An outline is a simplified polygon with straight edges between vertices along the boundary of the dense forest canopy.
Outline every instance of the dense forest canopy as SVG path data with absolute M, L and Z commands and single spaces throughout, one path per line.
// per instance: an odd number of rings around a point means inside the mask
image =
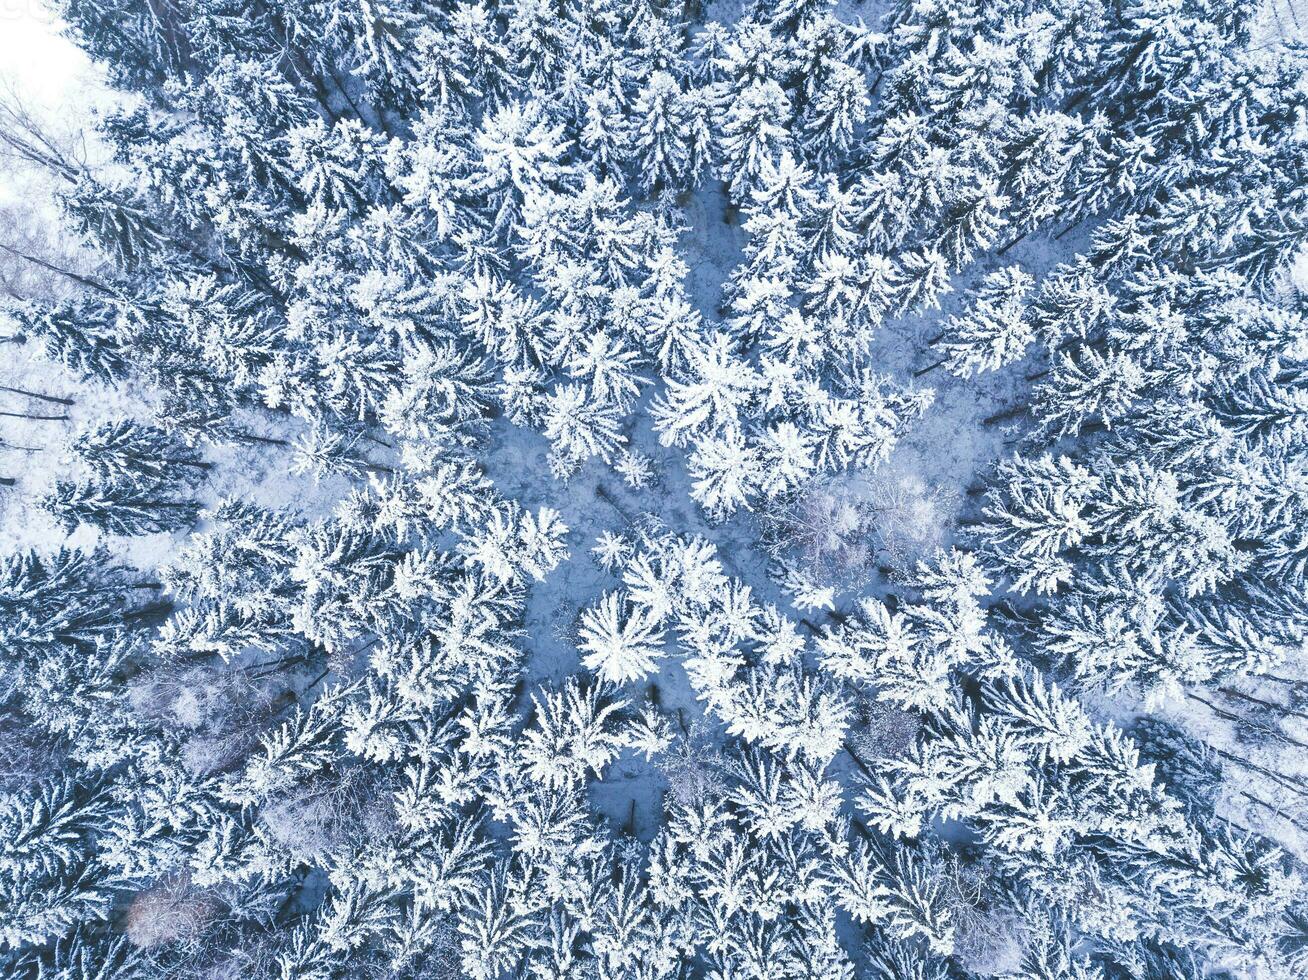
M 104 160 L 73 151 L 20 111 L 0 112 L 0 150 L 56 182 L 67 252 L 6 240 L 1 346 L 80 386 L 66 397 L 5 376 L 1 467 L 10 540 L 30 521 L 43 541 L 0 548 L 0 974 L 26 980 L 429 978 L 808 980 L 1187 980 L 1308 975 L 1308 590 L 1308 50 L 1255 37 L 1248 0 L 945 0 L 680 4 L 650 0 L 58 0 L 65 26 L 122 97 L 94 123 Z

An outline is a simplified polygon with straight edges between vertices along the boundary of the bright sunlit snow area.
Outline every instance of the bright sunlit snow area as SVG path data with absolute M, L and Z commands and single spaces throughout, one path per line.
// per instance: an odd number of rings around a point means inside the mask
M 38 0 L 5 0 L 0 9 L 0 62 L 6 83 L 23 91 L 25 97 L 51 109 L 80 104 L 99 75 L 85 53 L 59 32 L 59 20 Z

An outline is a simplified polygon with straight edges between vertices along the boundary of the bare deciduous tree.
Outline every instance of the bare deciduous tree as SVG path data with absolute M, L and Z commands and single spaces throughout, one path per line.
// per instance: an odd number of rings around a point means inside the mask
M 30 106 L 12 86 L 0 80 L 0 169 L 11 192 L 0 197 L 0 292 L 16 299 L 58 299 L 95 283 L 100 261 L 60 227 L 57 197 L 60 186 L 74 182 L 92 174 L 91 155 L 84 130 L 78 125 L 47 119 Z

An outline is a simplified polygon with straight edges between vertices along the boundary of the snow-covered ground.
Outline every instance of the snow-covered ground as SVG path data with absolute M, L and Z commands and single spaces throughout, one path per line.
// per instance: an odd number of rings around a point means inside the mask
M 0 493 L 0 552 L 46 543 L 59 537 L 50 521 L 29 504 L 53 482 L 60 467 L 61 446 L 70 431 L 81 422 L 114 413 L 138 414 L 145 408 L 145 395 L 87 385 L 41 357 L 30 345 L 0 344 L 0 386 L 75 400 L 71 407 L 0 389 L 0 477 L 18 481 Z M 0 106 L 27 112 L 41 126 L 88 155 L 95 153 L 89 133 L 96 112 L 114 101 L 102 75 L 82 51 L 60 33 L 60 22 L 37 0 L 8 0 L 0 5 Z M 14 246 L 16 237 L 40 257 L 63 245 L 54 196 L 56 189 L 49 175 L 7 154 L 0 157 L 0 224 L 4 229 L 3 243 Z M 0 255 L 0 265 L 21 275 L 31 272 L 31 266 L 8 255 Z M 10 334 L 9 326 L 2 325 L 0 337 Z M 23 415 L 52 416 L 40 419 L 14 417 Z
M 1261 7 L 1254 28 L 1254 36 L 1258 44 L 1271 45 L 1287 41 L 1292 41 L 1302 43 L 1308 41 L 1308 5 L 1302 0 L 1267 0 Z

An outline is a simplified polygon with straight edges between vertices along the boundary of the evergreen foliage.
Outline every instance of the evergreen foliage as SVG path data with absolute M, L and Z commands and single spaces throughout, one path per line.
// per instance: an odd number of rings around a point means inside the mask
M 155 418 L 105 417 L 76 430 L 42 506 L 64 531 L 100 542 L 0 557 L 0 756 L 14 755 L 0 774 L 0 974 L 23 978 L 334 977 L 854 979 L 1199 977 L 1220 969 L 1287 979 L 1308 970 L 1308 871 L 1286 848 L 1222 815 L 1243 761 L 1158 718 L 1120 726 L 1100 707 L 1114 696 L 1161 708 L 1302 660 L 1308 561 L 1308 307 L 1291 274 L 1308 244 L 1308 53 L 1252 43 L 1253 3 L 1206 0 L 893 3 L 875 29 L 828 0 L 749 3 L 734 23 L 706 22 L 700 3 L 617 2 L 58 0 L 68 31 L 129 98 L 98 123 L 114 167 L 55 166 L 66 224 L 103 263 L 70 300 L 8 302 L 14 328 L 89 385 L 150 390 Z M 930 421 L 934 390 L 892 371 L 882 341 L 904 323 L 928 324 L 950 384 L 1006 383 L 1019 403 L 987 420 L 1013 435 L 947 547 L 896 561 L 892 579 L 827 581 L 800 552 L 803 539 L 839 551 L 847 512 L 805 507 L 823 487 L 855 485 Z M 218 486 L 214 475 L 257 452 L 307 498 L 276 501 Z M 173 535 L 154 573 L 129 568 L 123 536 Z M 732 241 L 724 281 L 704 290 L 706 220 Z M 754 514 L 773 530 L 771 581 L 751 551 Z M 680 527 L 628 510 L 657 498 Z M 1263 769 L 1280 789 L 1304 797 L 1300 776 Z M 506 488 L 550 481 L 530 506 Z M 1302 747 L 1283 726 L 1260 735 Z

